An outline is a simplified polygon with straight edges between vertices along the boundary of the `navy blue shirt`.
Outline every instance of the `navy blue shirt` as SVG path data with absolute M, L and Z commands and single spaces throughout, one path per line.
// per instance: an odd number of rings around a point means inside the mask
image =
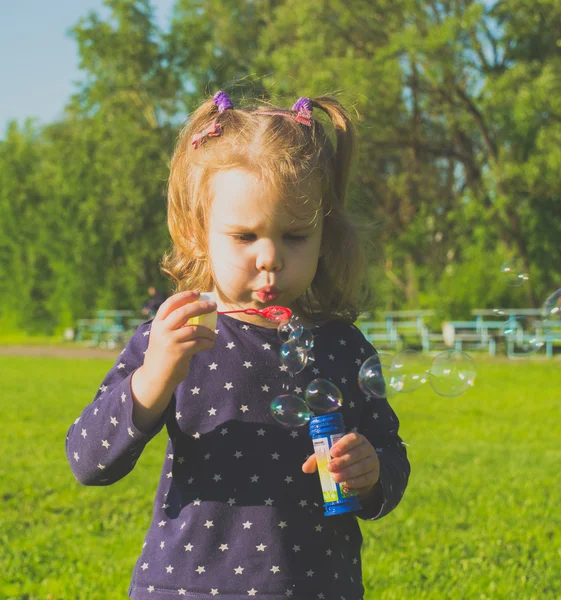
M 275 600 L 359 600 L 363 598 L 360 552 L 362 540 L 357 518 L 376 519 L 388 514 L 399 503 L 408 482 L 409 464 L 398 431 L 398 419 L 386 400 L 366 397 L 357 384 L 358 367 L 375 351 L 355 326 L 336 320 L 313 329 L 315 362 L 296 375 L 290 375 L 279 359 L 280 342 L 276 330 L 250 324 L 219 314 L 215 347 L 193 357 L 188 378 L 178 386 L 162 419 L 150 433 L 143 433 L 134 426 L 130 376 L 143 362 L 150 335 L 151 321 L 140 326 L 102 383 L 94 399 L 70 427 L 67 438 L 67 456 L 77 480 L 86 485 L 109 485 L 130 473 L 147 442 L 165 425 L 169 438 L 150 525 L 128 591 L 134 600 L 160 600 L 178 597 L 238 600 L 254 597 Z M 302 396 L 309 381 L 318 377 L 328 379 L 341 389 L 345 401 L 341 410 L 347 430 L 364 434 L 376 449 L 381 467 L 379 493 L 358 513 L 325 517 L 319 476 L 302 473 L 301 466 L 314 449 L 306 427 L 287 429 L 271 418 L 270 403 L 275 396 L 289 392 Z

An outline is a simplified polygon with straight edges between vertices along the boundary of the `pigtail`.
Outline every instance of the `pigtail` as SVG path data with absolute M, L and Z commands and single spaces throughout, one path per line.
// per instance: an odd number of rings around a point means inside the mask
M 334 171 L 335 177 L 334 186 L 335 192 L 341 203 L 341 207 L 345 205 L 350 179 L 351 170 L 353 166 L 357 149 L 357 137 L 355 128 L 349 114 L 345 109 L 335 98 L 328 96 L 321 96 L 311 100 L 313 106 L 318 108 L 327 114 L 335 130 L 336 138 L 336 145 L 334 159 Z
M 194 151 L 192 144 L 192 137 L 215 119 L 222 117 L 213 99 L 209 99 L 196 110 L 180 131 L 174 153 L 171 160 L 167 196 L 167 222 L 172 244 L 172 252 L 165 253 L 160 264 L 161 271 L 173 280 L 175 292 L 185 289 L 192 282 L 199 282 L 199 289 L 208 289 L 205 263 L 201 260 L 202 250 L 206 243 L 200 227 L 195 226 L 195 220 L 204 218 L 199 204 L 192 199 L 199 197 L 204 182 L 192 177 L 193 171 L 192 155 Z M 186 185 L 187 181 L 196 182 L 194 186 Z

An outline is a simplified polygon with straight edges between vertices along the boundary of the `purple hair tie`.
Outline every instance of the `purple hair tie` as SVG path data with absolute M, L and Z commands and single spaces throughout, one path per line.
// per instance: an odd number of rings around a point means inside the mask
M 313 109 L 311 100 L 306 97 L 300 97 L 294 105 L 293 104 L 292 110 L 298 113 L 295 118 L 298 122 L 311 127 L 312 109 Z
M 233 109 L 234 107 L 227 93 L 223 91 L 219 91 L 214 95 L 213 100 L 214 104 L 218 107 L 219 113 L 221 113 L 229 109 Z

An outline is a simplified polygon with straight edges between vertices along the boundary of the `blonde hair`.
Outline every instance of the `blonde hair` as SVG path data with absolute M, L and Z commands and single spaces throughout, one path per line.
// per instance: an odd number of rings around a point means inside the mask
M 211 197 L 212 176 L 218 171 L 243 168 L 255 173 L 277 191 L 286 190 L 309 177 L 317 177 L 322 185 L 319 210 L 323 211 L 322 251 L 315 276 L 309 289 L 296 302 L 297 312 L 316 322 L 337 318 L 354 321 L 360 312 L 359 305 L 363 293 L 364 253 L 357 230 L 345 210 L 350 172 L 356 152 L 356 133 L 348 113 L 335 98 L 323 96 L 311 99 L 312 105 L 327 115 L 335 131 L 335 148 L 320 121 L 313 118 L 309 127 L 295 120 L 296 113 L 276 106 L 265 105 L 219 111 L 212 99 L 202 104 L 182 129 L 172 158 L 168 190 L 168 225 L 173 245 L 171 252 L 164 254 L 161 270 L 175 282 L 175 292 L 187 289 L 213 290 L 215 283 L 208 255 L 207 229 Z M 214 119 L 222 126 L 222 135 L 206 139 L 195 149 L 192 145 L 192 136 L 206 129 Z

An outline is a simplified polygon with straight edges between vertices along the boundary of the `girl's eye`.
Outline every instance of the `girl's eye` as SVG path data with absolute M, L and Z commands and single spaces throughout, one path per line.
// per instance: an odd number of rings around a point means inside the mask
M 233 236 L 236 241 L 243 242 L 250 242 L 255 240 L 256 238 L 255 234 L 249 233 L 246 233 L 242 234 L 236 234 Z

